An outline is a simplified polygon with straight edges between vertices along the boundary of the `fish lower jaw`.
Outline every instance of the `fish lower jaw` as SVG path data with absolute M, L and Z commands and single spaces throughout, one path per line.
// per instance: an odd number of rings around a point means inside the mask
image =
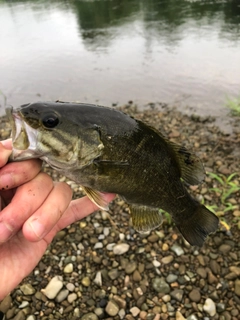
M 28 150 L 30 149 L 25 150 L 21 150 L 13 148 L 12 153 L 10 156 L 10 161 L 20 161 L 29 159 L 38 158 L 40 157 L 39 153 L 38 155 L 35 150 Z

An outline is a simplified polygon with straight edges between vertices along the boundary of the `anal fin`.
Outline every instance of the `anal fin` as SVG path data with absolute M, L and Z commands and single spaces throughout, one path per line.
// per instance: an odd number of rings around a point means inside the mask
M 109 209 L 108 204 L 104 199 L 102 193 L 91 188 L 83 186 L 81 186 L 83 190 L 91 201 L 95 204 L 101 209 L 103 210 L 107 210 Z
M 129 205 L 130 210 L 131 214 L 133 227 L 136 231 L 140 233 L 144 233 L 148 231 L 150 231 L 156 228 L 160 225 L 162 224 L 162 215 L 159 209 L 146 206 L 134 205 Z

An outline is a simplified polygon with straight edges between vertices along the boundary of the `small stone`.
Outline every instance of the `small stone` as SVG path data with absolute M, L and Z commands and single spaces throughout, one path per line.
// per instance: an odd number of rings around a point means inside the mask
M 160 268 L 161 264 L 158 260 L 154 259 L 152 263 L 153 263 L 154 267 L 158 268 L 159 266 Z
M 168 256 L 162 258 L 161 261 L 163 264 L 168 264 L 172 262 L 173 260 L 173 256 L 172 255 L 168 255 Z
M 110 300 L 107 305 L 105 309 L 106 313 L 111 316 L 115 316 L 117 315 L 119 311 L 119 307 L 117 303 L 115 301 L 111 300 Z
M 103 247 L 103 243 L 101 242 L 97 242 L 96 244 L 95 242 L 94 249 L 95 250 L 104 248 Z
M 133 281 L 138 282 L 140 282 L 142 278 L 140 272 L 137 270 L 135 270 L 133 274 Z
M 163 278 L 157 277 L 152 280 L 152 285 L 154 290 L 159 293 L 163 293 L 166 294 L 170 292 L 170 288 L 169 286 Z
M 10 308 L 12 303 L 12 299 L 10 295 L 9 295 L 7 296 L 6 296 L 0 304 L 0 311 L 5 314 Z
M 74 300 L 75 301 L 77 298 L 77 294 L 76 293 L 72 293 L 68 295 L 67 300 L 70 304 L 72 304 Z
M 135 261 L 131 261 L 126 264 L 125 269 L 126 274 L 131 274 L 135 271 L 137 267 L 137 263 Z
M 36 317 L 34 315 L 30 315 L 25 319 L 28 320 L 36 320 Z
M 172 291 L 171 290 L 170 294 L 172 298 L 180 302 L 181 302 L 183 297 L 184 291 L 181 289 L 176 289 Z
M 118 269 L 112 269 L 108 272 L 108 277 L 109 275 L 110 279 L 114 280 L 118 278 L 119 274 L 119 273 Z
M 129 250 L 130 247 L 129 244 L 125 243 L 119 243 L 121 244 L 116 244 L 113 248 L 113 253 L 116 255 L 121 255 L 125 253 Z
M 65 272 L 63 273 L 72 273 L 73 271 L 73 265 L 74 264 L 70 263 L 65 266 L 63 271 Z
M 93 282 L 100 287 L 102 286 L 102 276 L 101 271 L 99 271 L 96 273 L 95 280 L 94 278 Z
M 31 295 L 35 294 L 36 291 L 34 287 L 30 284 L 26 284 L 28 283 L 24 284 L 20 286 L 20 290 L 22 291 L 24 295 Z
M 94 313 L 101 319 L 103 319 L 104 315 L 104 309 L 99 307 L 98 307 L 94 309 Z
M 175 317 L 176 315 L 175 319 L 178 320 L 186 320 L 186 318 L 182 315 L 180 311 L 176 311 L 176 313 Z
M 203 306 L 203 310 L 206 312 L 212 317 L 216 314 L 216 306 L 212 299 L 208 298 L 207 298 Z
M 91 312 L 92 313 L 88 313 L 84 315 L 79 319 L 81 320 L 98 320 L 98 318 L 96 314 Z
M 193 289 L 189 294 L 189 296 L 190 300 L 197 303 L 198 302 L 201 300 L 201 295 L 198 289 Z
M 78 320 L 80 316 L 80 309 L 78 307 L 74 309 L 73 312 L 73 316 L 77 318 Z
M 54 299 L 63 286 L 62 277 L 58 276 L 54 276 L 56 277 L 53 277 L 45 288 L 41 290 L 42 293 L 50 299 Z
M 240 279 L 238 279 L 235 281 L 234 288 L 235 294 L 238 296 L 240 296 Z
M 56 297 L 55 301 L 56 299 L 56 303 L 57 302 L 59 303 L 66 299 L 69 293 L 70 292 L 66 289 L 64 289 L 60 291 Z
M 226 254 L 231 251 L 232 247 L 230 245 L 226 244 L 221 244 L 223 245 L 220 245 L 219 249 L 218 249 L 221 253 Z
M 169 274 L 166 278 L 167 283 L 172 283 L 176 281 L 178 277 L 178 276 L 173 274 Z
M 27 301 L 22 301 L 22 303 L 17 307 L 20 309 L 26 308 L 29 304 L 29 302 Z
M 137 317 L 141 310 L 140 309 L 136 307 L 132 307 L 130 310 L 131 313 L 133 317 Z
M 68 283 L 66 286 L 66 288 L 69 290 L 67 291 L 73 292 L 75 289 L 75 285 L 72 283 Z
M 184 250 L 179 245 L 175 244 L 171 247 L 171 250 L 178 256 L 180 256 L 184 254 Z
M 91 282 L 90 283 L 90 278 L 88 277 L 84 277 L 81 282 L 83 286 L 88 287 L 90 286 Z

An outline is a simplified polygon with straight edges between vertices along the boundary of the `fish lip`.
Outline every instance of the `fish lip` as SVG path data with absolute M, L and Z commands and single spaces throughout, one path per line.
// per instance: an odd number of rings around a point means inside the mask
M 11 127 L 12 127 L 12 131 L 11 135 L 13 148 L 12 149 L 12 153 L 10 156 L 9 161 L 18 161 L 35 158 L 40 158 L 38 157 L 42 156 L 36 153 L 36 149 L 36 136 L 37 132 L 33 129 L 26 123 L 22 117 L 20 112 L 18 109 L 14 110 L 13 107 L 10 107 L 6 108 L 6 113 L 10 121 Z M 27 138 L 27 143 L 26 147 L 22 148 L 19 147 L 19 143 L 18 139 L 20 139 L 20 147 L 21 145 L 21 133 L 24 132 Z

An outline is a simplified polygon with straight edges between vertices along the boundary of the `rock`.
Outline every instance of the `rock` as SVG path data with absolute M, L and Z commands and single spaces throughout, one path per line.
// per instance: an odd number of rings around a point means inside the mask
M 135 270 L 133 274 L 133 281 L 138 282 L 140 282 L 142 278 L 140 272 L 137 270 Z
M 63 286 L 62 277 L 60 276 L 57 276 L 53 277 L 45 288 L 41 290 L 42 293 L 50 299 L 54 299 Z
M 135 271 L 137 267 L 137 263 L 134 261 L 130 261 L 126 264 L 125 269 L 126 274 L 131 274 Z
M 68 264 L 64 267 L 64 268 L 63 272 L 66 273 L 72 273 L 73 271 L 73 265 L 74 264 L 70 263 Z
M 94 278 L 93 282 L 100 287 L 102 286 L 102 276 L 101 271 L 98 271 L 96 274 L 95 278 Z
M 180 302 L 181 302 L 183 297 L 184 291 L 181 289 L 174 289 L 174 290 L 170 292 L 170 296 L 174 299 Z
M 113 248 L 113 253 L 116 255 L 121 255 L 125 253 L 129 250 L 130 247 L 129 244 L 125 243 L 119 243 L 121 244 L 116 244 Z
M 186 320 L 186 318 L 182 315 L 180 311 L 176 311 L 175 319 L 178 320 Z
M 22 291 L 24 295 L 31 295 L 35 294 L 36 291 L 34 287 L 30 284 L 26 283 L 27 284 L 24 284 L 20 286 L 20 290 Z
M 56 297 L 55 301 L 56 299 L 56 303 L 57 302 L 59 303 L 66 299 L 69 293 L 70 292 L 66 289 L 64 289 L 60 291 Z
M 21 312 L 20 310 L 14 318 L 14 320 L 25 320 L 26 317 L 24 312 L 22 309 Z
M 196 271 L 197 273 L 200 277 L 205 279 L 207 277 L 207 273 L 205 268 L 201 267 L 199 267 L 199 269 L 198 267 Z
M 68 295 L 67 300 L 70 304 L 72 304 L 74 300 L 75 301 L 77 298 L 77 294 L 76 293 L 72 293 Z
M 36 320 L 36 317 L 34 315 L 30 315 L 25 319 L 28 320 Z
M 106 313 L 111 316 L 115 316 L 117 315 L 119 311 L 119 307 L 117 303 L 113 300 L 110 300 L 107 305 L 105 309 Z
M 119 274 L 119 273 L 118 269 L 112 269 L 108 272 L 108 276 L 109 276 L 111 280 L 114 280 L 118 278 Z
M 0 311 L 5 314 L 10 308 L 12 303 L 12 299 L 10 295 L 9 295 L 5 297 L 0 304 Z
M 234 290 L 236 295 L 239 296 L 240 296 L 240 279 L 237 279 L 234 284 Z
M 27 301 L 22 301 L 22 302 L 18 307 L 19 309 L 23 309 L 27 307 L 29 304 L 29 302 Z
M 137 317 L 141 310 L 140 309 L 136 307 L 132 307 L 130 310 L 131 313 L 133 317 Z
M 220 265 L 214 260 L 211 260 L 210 263 L 210 268 L 212 271 L 214 275 L 219 275 L 221 271 Z
M 81 281 L 82 285 L 86 287 L 89 287 L 91 283 L 90 278 L 86 276 L 87 277 L 84 277 Z
M 67 283 L 66 287 L 68 291 L 73 292 L 75 289 L 75 285 L 72 283 Z
M 223 245 L 220 245 L 219 249 L 218 249 L 221 253 L 226 254 L 231 251 L 232 247 L 230 245 L 226 244 L 221 244 Z
M 173 256 L 171 255 L 170 255 L 163 257 L 161 260 L 162 263 L 164 264 L 168 264 L 172 262 L 173 260 Z
M 175 244 L 171 247 L 171 250 L 178 256 L 180 256 L 184 254 L 184 250 L 179 245 Z
M 157 277 L 153 279 L 152 282 L 153 289 L 157 292 L 160 293 L 168 294 L 170 292 L 170 288 L 169 286 L 163 278 Z
M 88 313 L 84 315 L 79 319 L 81 320 L 98 320 L 98 318 L 96 314 L 91 312 L 92 313 Z
M 157 260 L 154 259 L 152 263 L 154 266 L 155 267 L 157 268 L 161 266 L 161 263 Z
M 192 290 L 189 294 L 189 296 L 190 300 L 197 303 L 198 302 L 201 300 L 201 295 L 198 289 L 196 289 L 196 288 Z
M 207 298 L 203 306 L 203 310 L 207 313 L 212 317 L 216 314 L 216 306 L 212 299 L 208 298 Z
M 169 274 L 166 278 L 167 283 L 172 283 L 176 281 L 178 277 L 178 276 L 173 274 Z

